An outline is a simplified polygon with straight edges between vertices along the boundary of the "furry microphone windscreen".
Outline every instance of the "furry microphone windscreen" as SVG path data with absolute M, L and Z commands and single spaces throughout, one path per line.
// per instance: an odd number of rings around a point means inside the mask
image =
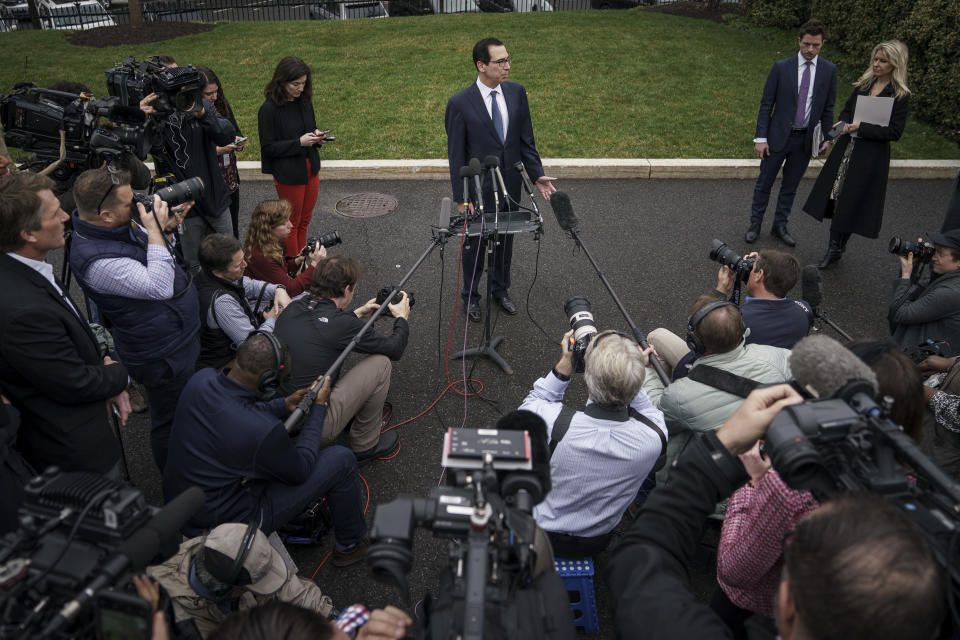
M 530 434 L 532 465 L 532 472 L 540 481 L 545 497 L 551 488 L 550 471 L 550 455 L 546 424 L 543 419 L 533 412 L 522 410 L 516 410 L 502 416 L 495 426 L 500 430 L 526 430 Z
M 877 393 L 878 385 L 876 376 L 872 369 L 858 357 L 835 340 L 826 336 L 818 335 L 804 337 L 794 346 L 790 358 L 790 365 L 797 384 L 818 398 L 827 398 L 833 396 L 850 382 L 861 381 L 868 383 L 872 389 L 873 396 Z

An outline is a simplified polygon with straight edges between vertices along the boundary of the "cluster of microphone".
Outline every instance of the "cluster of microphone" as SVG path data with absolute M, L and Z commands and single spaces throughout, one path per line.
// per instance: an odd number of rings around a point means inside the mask
M 489 174 L 493 187 L 492 191 L 494 198 L 494 211 L 500 212 L 500 197 L 502 192 L 504 204 L 508 202 L 508 192 L 499 166 L 500 162 L 498 156 L 490 155 L 484 159 L 483 163 L 477 158 L 471 158 L 468 164 L 460 169 L 460 175 L 463 182 L 463 207 L 469 206 L 469 184 L 472 179 L 477 201 L 477 208 L 482 215 L 485 211 L 481 182 L 481 175 L 485 172 Z

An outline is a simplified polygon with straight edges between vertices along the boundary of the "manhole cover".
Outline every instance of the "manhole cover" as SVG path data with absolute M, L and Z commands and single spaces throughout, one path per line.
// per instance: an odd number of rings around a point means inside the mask
M 394 211 L 398 205 L 397 199 L 392 196 L 385 194 L 368 192 L 350 195 L 338 201 L 335 207 L 335 212 L 342 216 L 358 218 L 371 218 L 385 215 Z

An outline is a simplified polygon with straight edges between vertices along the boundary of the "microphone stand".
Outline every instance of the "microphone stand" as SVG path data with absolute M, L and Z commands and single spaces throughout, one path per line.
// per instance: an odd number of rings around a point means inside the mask
M 568 231 L 575 243 L 585 254 L 625 319 L 631 330 L 635 339 L 642 349 L 647 350 L 650 345 L 645 339 L 643 334 L 637 326 L 620 300 L 603 272 L 587 248 L 582 242 L 576 229 L 570 227 Z M 670 380 L 656 356 L 651 356 L 648 360 L 665 387 L 670 384 Z
M 448 231 L 440 228 L 434 236 L 430 245 L 410 269 L 393 288 L 388 296 L 357 333 L 346 347 L 323 375 L 315 381 L 308 392 L 287 419 L 284 424 L 286 431 L 292 435 L 297 433 L 305 416 L 310 410 L 325 380 L 335 375 L 347 357 L 358 344 L 360 339 L 374 324 L 406 282 L 420 266 L 432 251 L 439 246 L 441 250 L 447 239 Z
M 813 312 L 815 318 L 822 321 L 837 332 L 845 340 L 849 342 L 853 340 L 853 338 L 829 318 L 825 312 L 814 309 Z
M 501 355 L 495 350 L 503 340 L 503 336 L 491 336 L 491 319 L 493 304 L 493 289 L 491 264 L 493 260 L 494 248 L 498 241 L 499 211 L 499 201 L 497 194 L 496 178 L 493 174 L 494 204 L 495 202 L 493 232 L 482 229 L 478 240 L 486 240 L 486 251 L 487 255 L 485 260 L 486 284 L 486 312 L 484 316 L 484 341 L 482 346 L 459 351 L 452 355 L 450 359 L 464 359 L 475 356 L 488 357 L 508 375 L 513 375 L 513 369 Z
M 543 225 L 543 218 L 537 205 L 534 194 L 534 188 L 527 175 L 524 170 L 522 162 L 519 161 L 513 165 L 520 174 L 524 187 L 528 193 L 535 213 L 541 226 Z

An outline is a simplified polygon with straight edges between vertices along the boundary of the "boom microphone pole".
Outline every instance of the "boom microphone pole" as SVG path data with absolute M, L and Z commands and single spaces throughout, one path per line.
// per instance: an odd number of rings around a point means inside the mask
M 645 350 L 649 348 L 649 344 L 633 320 L 613 289 L 610 283 L 589 251 L 583 244 L 578 234 L 578 220 L 573 212 L 569 197 L 565 192 L 558 191 L 551 194 L 550 202 L 561 229 L 568 232 L 577 245 L 585 254 L 627 322 L 638 344 Z M 659 361 L 656 357 L 650 357 L 649 362 L 665 386 L 670 385 L 670 380 Z
M 390 293 L 323 375 L 314 382 L 310 389 L 284 423 L 285 428 L 290 435 L 298 432 L 300 424 L 311 408 L 326 378 L 334 376 L 347 357 L 358 344 L 361 338 L 382 314 L 407 281 L 436 247 L 444 245 L 449 234 L 449 227 L 451 200 L 445 197 L 442 201 L 441 208 L 441 218 L 445 217 L 445 221 L 441 221 L 430 245 L 410 269 L 393 288 Z

